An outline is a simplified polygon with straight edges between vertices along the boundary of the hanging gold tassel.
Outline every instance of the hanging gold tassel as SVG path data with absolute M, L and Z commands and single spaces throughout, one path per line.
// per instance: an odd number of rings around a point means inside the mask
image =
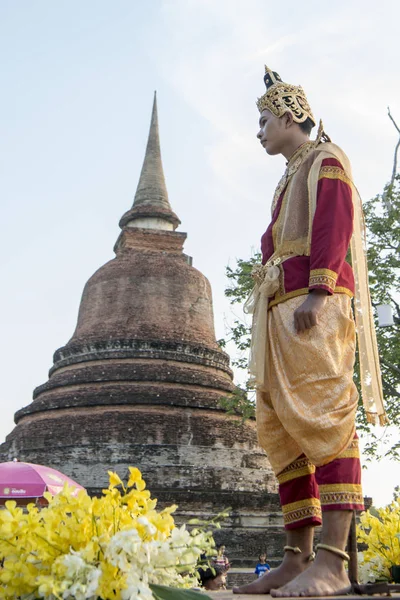
M 389 425 L 389 420 L 385 412 L 384 414 L 380 415 L 379 418 L 379 422 L 381 426 Z

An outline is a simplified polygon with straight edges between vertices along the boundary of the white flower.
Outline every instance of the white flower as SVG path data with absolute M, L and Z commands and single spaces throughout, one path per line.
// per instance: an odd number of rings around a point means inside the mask
M 99 580 L 101 576 L 101 570 L 97 568 L 92 568 L 89 572 L 87 576 L 87 598 L 91 598 L 90 597 L 95 595 L 97 591 L 99 584 Z
M 85 569 L 86 563 L 78 553 L 72 550 L 70 554 L 64 556 L 62 562 L 67 568 L 66 575 L 69 579 L 73 579 L 79 576 L 80 573 Z
M 131 572 L 128 576 L 126 582 L 127 588 L 121 591 L 121 596 L 122 600 L 155 600 L 146 580 L 141 580 L 135 572 Z
M 105 554 L 106 559 L 110 561 L 113 565 L 118 567 L 123 571 L 128 571 L 130 564 L 130 558 L 138 556 L 142 542 L 142 541 L 136 529 L 130 529 L 124 531 L 118 532 L 112 537 L 107 547 Z
M 177 547 L 190 545 L 191 537 L 189 533 L 186 529 L 185 525 L 181 526 L 183 527 L 178 528 L 174 528 L 169 539 L 170 545 Z
M 361 552 L 358 553 L 359 569 L 359 580 L 361 584 L 368 583 L 372 583 L 379 579 L 384 578 L 386 569 L 385 562 L 381 556 L 377 554 L 369 561 L 364 561 L 364 554 Z
M 140 516 L 137 520 L 137 521 L 140 525 L 144 526 L 147 531 L 148 535 L 153 536 L 157 533 L 157 529 L 146 517 L 142 516 Z
M 101 570 L 88 563 L 80 556 L 79 552 L 74 552 L 72 549 L 69 555 L 62 556 L 61 561 L 66 568 L 65 578 L 63 582 L 63 591 L 62 596 L 64 600 L 72 598 L 75 600 L 87 600 L 96 597 L 101 574 Z

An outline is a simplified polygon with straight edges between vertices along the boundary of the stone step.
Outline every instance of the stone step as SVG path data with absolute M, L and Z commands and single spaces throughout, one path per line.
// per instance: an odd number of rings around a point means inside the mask
M 263 595 L 263 594 L 257 596 L 245 594 L 233 594 L 231 590 L 226 590 L 224 591 L 210 592 L 206 592 L 207 596 L 213 600 L 255 600 L 255 598 L 258 600 L 272 600 L 272 597 L 268 594 Z M 379 596 L 363 596 L 347 595 L 345 596 L 340 596 L 336 597 L 336 600 L 360 600 L 361 597 L 364 600 L 375 600 L 379 599 Z M 390 596 L 395 600 L 400 600 L 400 593 L 395 593 Z M 331 600 L 333 597 L 319 597 L 319 600 L 323 598 L 326 600 Z M 308 600 L 310 600 L 317 597 L 308 597 Z
M 257 579 L 257 575 L 254 573 L 254 569 L 237 569 L 233 568 L 228 571 L 227 576 L 227 588 L 231 589 L 235 586 L 240 586 L 251 582 Z

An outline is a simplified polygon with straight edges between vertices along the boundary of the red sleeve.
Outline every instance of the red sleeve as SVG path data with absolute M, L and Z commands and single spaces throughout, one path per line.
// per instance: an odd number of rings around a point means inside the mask
M 350 183 L 340 162 L 335 159 L 325 159 L 322 163 L 319 178 L 317 193 L 317 205 L 313 223 L 311 244 L 309 289 L 325 289 L 330 295 L 334 292 L 337 279 L 341 271 L 348 249 L 353 229 L 353 207 Z

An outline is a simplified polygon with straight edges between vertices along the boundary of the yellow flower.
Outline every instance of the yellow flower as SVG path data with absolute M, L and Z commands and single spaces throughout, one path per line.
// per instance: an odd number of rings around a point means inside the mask
M 112 488 L 117 486 L 120 485 L 125 489 L 122 481 L 116 472 L 108 471 L 109 479 L 109 488 L 112 489 Z
M 66 485 L 58 495 L 45 494 L 48 505 L 40 510 L 32 503 L 23 510 L 10 500 L 0 514 L 0 558 L 2 565 L 0 572 L 0 600 L 12 600 L 27 596 L 48 600 L 75 595 L 69 590 L 89 590 L 89 594 L 104 600 L 122 600 L 122 591 L 134 593 L 137 585 L 147 585 L 147 580 L 182 587 L 193 586 L 193 574 L 186 575 L 189 562 L 194 564 L 202 550 L 210 547 L 210 536 L 200 534 L 195 538 L 183 529 L 176 530 L 172 514 L 177 507 L 171 505 L 160 512 L 156 511 L 157 500 L 151 498 L 139 469 L 130 466 L 127 490 L 118 474 L 109 471 L 109 485 L 100 498 L 92 498 L 83 490 L 76 496 L 72 495 L 73 490 Z M 130 580 L 123 570 L 124 563 L 129 566 Z M 130 553 L 126 558 L 119 556 L 118 552 Z
M 128 488 L 133 486 L 137 482 L 142 480 L 142 476 L 140 471 L 138 468 L 134 467 L 129 467 L 129 473 L 130 473 L 127 486 Z
M 118 567 L 104 561 L 99 564 L 102 572 L 99 583 L 98 591 L 97 592 L 100 597 L 109 600 L 121 600 L 121 591 L 126 588 L 126 576 L 121 576 Z
M 392 503 L 383 508 L 378 509 L 372 508 L 361 515 L 358 530 L 358 540 L 367 545 L 367 549 L 363 553 L 363 564 L 369 563 L 372 570 L 380 568 L 379 573 L 376 573 L 376 578 L 390 578 L 390 567 L 400 563 L 400 506 L 399 497 L 397 496 Z

